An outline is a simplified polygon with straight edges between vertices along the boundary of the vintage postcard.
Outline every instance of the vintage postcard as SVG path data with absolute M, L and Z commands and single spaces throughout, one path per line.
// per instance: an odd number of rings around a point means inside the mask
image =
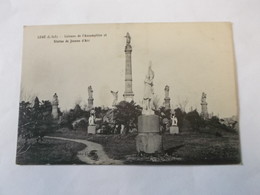
M 16 163 L 21 165 L 64 164 L 108 165 L 182 165 L 241 164 L 239 129 L 239 115 L 235 65 L 232 32 L 232 25 L 228 23 L 141 23 L 139 24 L 95 24 L 39 26 L 24 26 L 24 34 L 21 91 L 19 107 L 19 119 Z

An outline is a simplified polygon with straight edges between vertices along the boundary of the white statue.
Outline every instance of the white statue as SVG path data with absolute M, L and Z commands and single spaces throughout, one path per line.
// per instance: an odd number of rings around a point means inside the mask
M 144 83 L 144 91 L 143 106 L 143 110 L 142 114 L 149 115 L 155 114 L 154 113 L 152 109 L 153 107 L 152 101 L 154 93 L 153 86 L 154 73 L 152 69 L 151 68 L 151 62 L 148 69 L 148 74 L 146 76 Z
M 54 105 L 58 105 L 59 103 L 57 94 L 56 93 L 53 95 L 53 99 L 52 104 Z
M 93 125 L 95 125 L 95 111 L 93 110 L 91 110 L 89 120 L 88 121 L 90 126 Z
M 111 95 L 112 94 L 114 99 L 113 100 L 112 106 L 116 106 L 118 101 L 118 91 L 114 92 L 115 91 L 111 91 Z
M 172 118 L 172 126 L 177 126 L 178 122 L 178 120 L 176 116 L 174 115 L 173 114 L 171 120 Z

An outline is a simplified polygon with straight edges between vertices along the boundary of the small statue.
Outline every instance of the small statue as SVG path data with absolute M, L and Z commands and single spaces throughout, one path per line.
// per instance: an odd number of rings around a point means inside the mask
M 93 99 L 93 90 L 91 85 L 90 87 L 89 85 L 88 90 L 89 99 Z
M 57 94 L 56 93 L 53 95 L 53 99 L 52 104 L 54 105 L 58 105 L 58 103 L 59 103 Z
M 127 31 L 126 37 L 125 35 L 126 39 L 126 44 L 129 45 L 130 45 L 131 39 L 130 35 Z
M 95 124 L 95 111 L 93 110 L 90 111 L 90 116 L 88 121 L 90 126 L 96 125 Z
M 148 70 L 148 74 L 146 76 L 144 83 L 144 90 L 143 107 L 143 114 L 150 115 L 154 114 L 154 112 L 152 110 L 153 104 L 152 106 L 152 101 L 154 93 L 153 86 L 154 73 L 151 67 L 151 61 Z
M 173 114 L 171 120 L 172 118 L 172 126 L 177 126 L 178 121 L 177 117 Z
M 114 92 L 115 91 L 111 91 L 111 95 L 112 94 L 114 99 L 113 100 L 112 106 L 116 106 L 117 105 L 118 97 L 118 91 Z

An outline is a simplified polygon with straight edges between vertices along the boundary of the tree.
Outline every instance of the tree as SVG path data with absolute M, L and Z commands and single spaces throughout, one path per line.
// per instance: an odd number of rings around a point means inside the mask
M 26 90 L 23 86 L 21 89 L 20 96 L 20 100 L 26 102 L 33 103 L 34 99 L 35 101 L 36 94 L 31 91 Z
M 118 124 L 123 124 L 125 127 L 127 133 L 133 126 L 137 126 L 138 120 L 138 116 L 140 116 L 142 111 L 142 108 L 138 105 L 136 105 L 134 101 L 129 102 L 123 101 L 116 105 L 116 109 L 114 111 L 115 122 Z
M 167 109 L 164 107 L 160 107 L 158 111 L 154 111 L 156 112 L 154 113 L 160 117 L 160 124 L 163 128 L 163 132 L 165 132 L 168 128 L 169 130 L 170 125 L 171 115 L 171 109 Z
M 74 109 L 73 112 L 73 117 L 71 117 L 75 120 L 81 118 L 83 115 L 83 111 L 80 106 L 79 104 L 76 104 Z
M 22 101 L 20 104 L 19 115 L 18 135 L 21 136 L 26 139 L 42 137 L 49 131 L 53 130 L 55 126 L 51 115 L 52 107 L 50 101 L 44 101 L 40 102 L 37 96 L 34 101 L 34 105 L 33 105 L 29 102 Z
M 31 103 L 29 102 L 21 101 L 19 107 L 19 114 L 18 131 L 18 136 L 22 136 L 22 138 L 29 139 L 31 137 L 30 134 L 31 133 L 34 126 L 34 124 L 32 118 L 32 110 Z
M 191 124 L 192 128 L 195 130 L 200 130 L 198 129 L 202 126 L 203 122 L 203 119 L 202 119 L 197 111 L 198 110 L 194 110 L 192 111 L 188 113 L 187 112 L 186 118 Z
M 178 121 L 178 127 L 181 128 L 183 127 L 183 121 L 186 114 L 186 113 L 179 108 L 177 108 L 173 111 L 175 111 L 175 115 Z
M 35 97 L 33 108 L 35 109 L 38 109 L 40 105 L 40 102 L 37 96 L 36 95 L 36 99 Z

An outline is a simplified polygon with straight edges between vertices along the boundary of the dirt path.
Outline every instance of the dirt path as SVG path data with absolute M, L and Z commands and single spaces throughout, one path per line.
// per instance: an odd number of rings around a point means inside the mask
M 104 165 L 107 164 L 123 164 L 123 162 L 119 160 L 116 160 L 109 158 L 103 149 L 102 145 L 92 142 L 84 140 L 77 139 L 73 139 L 58 137 L 45 136 L 45 138 L 62 140 L 69 141 L 71 141 L 84 144 L 86 145 L 86 148 L 78 152 L 78 155 L 77 155 L 80 160 L 87 163 L 88 164 Z

